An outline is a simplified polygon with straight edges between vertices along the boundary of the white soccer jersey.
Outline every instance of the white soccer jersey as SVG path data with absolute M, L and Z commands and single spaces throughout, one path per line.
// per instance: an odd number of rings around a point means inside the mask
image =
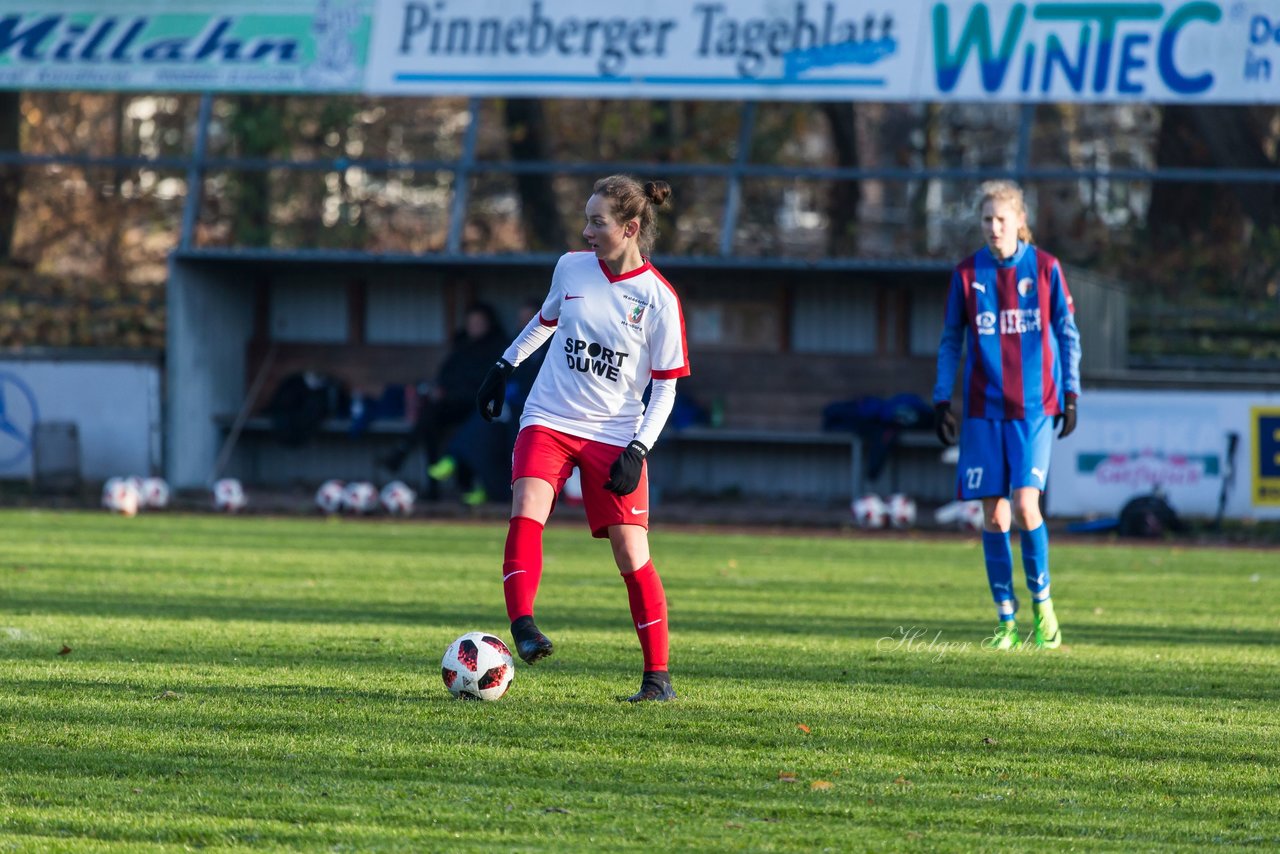
M 673 288 L 650 263 L 617 277 L 591 252 L 571 252 L 561 257 L 554 271 L 551 287 L 540 313 L 539 322 L 555 329 L 546 357 L 524 407 L 520 426 L 540 425 L 575 436 L 622 446 L 633 440 L 645 410 L 641 398 L 651 379 L 673 379 L 689 375 L 690 371 L 681 304 Z

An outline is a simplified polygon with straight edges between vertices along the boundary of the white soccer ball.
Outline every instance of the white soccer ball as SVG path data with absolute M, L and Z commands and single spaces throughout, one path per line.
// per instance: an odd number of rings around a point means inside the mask
M 483 632 L 469 632 L 456 639 L 445 652 L 441 665 L 444 684 L 453 696 L 461 699 L 496 700 L 502 697 L 510 687 L 514 676 L 514 661 L 509 649 L 504 642 L 494 635 Z
M 967 501 L 961 509 L 957 522 L 958 526 L 963 530 L 970 531 L 979 531 L 983 530 L 985 514 L 983 510 L 982 501 Z
M 888 522 L 894 529 L 906 529 L 914 526 L 917 518 L 917 506 L 915 501 L 907 495 L 901 493 L 897 493 L 890 496 L 886 504 Z
M 397 480 L 386 484 L 380 492 L 380 501 L 387 512 L 393 515 L 403 515 L 407 516 L 412 514 L 416 497 L 415 491 L 406 484 Z
M 138 489 L 130 479 L 115 477 L 108 480 L 104 486 L 102 501 L 104 507 L 113 512 L 131 518 L 137 514 L 141 506 L 141 501 Z
M 366 514 L 375 511 L 379 505 L 379 493 L 375 486 L 368 482 L 352 482 L 345 487 L 343 499 L 343 505 L 348 511 L 359 514 Z
M 143 493 L 144 485 L 144 480 L 142 477 L 135 475 L 131 475 L 123 479 L 135 488 L 140 497 Z
M 328 514 L 334 514 L 339 512 L 344 508 L 345 494 L 345 484 L 340 480 L 333 479 L 325 482 L 318 488 L 315 497 L 315 503 L 322 512 Z
M 104 482 L 101 497 L 101 505 L 104 509 L 113 510 L 113 496 L 117 487 L 125 479 L 118 477 L 111 477 Z
M 169 486 L 163 478 L 157 477 L 149 477 L 142 481 L 141 497 L 143 506 L 153 509 L 163 509 L 167 507 L 170 501 L 171 494 Z
M 237 512 L 245 507 L 247 503 L 247 497 L 240 481 L 234 478 L 223 478 L 214 483 L 212 491 L 214 507 L 220 511 L 233 513 Z
M 860 528 L 879 529 L 885 526 L 887 519 L 887 507 L 879 496 L 872 494 L 868 494 L 857 499 L 853 502 L 851 507 L 854 519 Z

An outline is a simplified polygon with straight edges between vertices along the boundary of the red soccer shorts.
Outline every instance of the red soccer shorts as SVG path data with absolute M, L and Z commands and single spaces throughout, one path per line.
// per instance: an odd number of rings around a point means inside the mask
M 541 426 L 535 425 L 521 429 L 514 447 L 512 481 L 525 477 L 535 477 L 550 483 L 558 496 L 575 465 L 580 469 L 583 501 L 593 537 L 606 538 L 608 527 L 621 524 L 639 525 L 647 530 L 649 514 L 647 460 L 636 490 L 625 496 L 619 496 L 605 489 L 604 484 L 609 480 L 611 467 L 625 448 L 573 436 Z

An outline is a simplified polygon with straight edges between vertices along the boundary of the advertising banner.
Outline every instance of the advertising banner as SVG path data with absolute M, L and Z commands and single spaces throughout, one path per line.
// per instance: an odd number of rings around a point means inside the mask
M 1042 0 L 663 0 L 611 6 L 583 0 L 192 0 L 0 0 L 0 88 L 183 91 L 367 92 L 371 94 L 642 98 L 911 101 L 1274 103 L 1280 99 L 1280 6 L 1273 0 L 1176 0 L 1169 2 Z
M 181 4 L 162 0 L 0 0 L 0 88 L 159 91 L 356 92 L 363 86 L 365 55 L 370 41 L 372 0 L 185 0 Z
M 926 69 L 916 96 L 929 100 L 1096 101 L 1146 101 L 1188 103 L 1229 102 L 1276 102 L 1280 97 L 1280 5 L 1273 0 L 1141 2 L 1076 2 L 1072 0 L 953 2 L 931 2 L 929 42 L 919 52 Z
M 1251 466 L 1252 498 L 1255 505 L 1280 509 L 1280 406 L 1268 407 L 1253 407 L 1250 412 L 1250 428 L 1253 452 L 1250 459 Z
M 654 0 L 641 4 L 605 4 L 581 0 L 379 0 L 367 86 L 371 92 L 437 92 L 612 97 L 823 99 L 897 100 L 912 97 L 915 48 L 920 40 L 922 5 L 882 0 L 687 2 L 683 0 Z
M 643 4 L 608 6 L 584 0 L 378 0 L 365 89 L 373 93 L 798 100 L 1082 102 L 1154 101 L 1187 103 L 1274 102 L 1280 99 L 1280 8 L 1274 0 L 1188 0 L 1170 3 L 983 0 L 729 0 L 720 1 L 652 0 Z
M 1129 499 L 1159 490 L 1178 513 L 1193 516 L 1214 516 L 1224 497 L 1226 518 L 1280 519 L 1280 394 L 1253 394 L 1242 392 L 1142 392 L 1112 390 L 1088 392 L 1081 398 L 1079 427 L 1067 440 L 1055 441 L 1047 493 L 1049 511 L 1058 516 L 1116 515 Z

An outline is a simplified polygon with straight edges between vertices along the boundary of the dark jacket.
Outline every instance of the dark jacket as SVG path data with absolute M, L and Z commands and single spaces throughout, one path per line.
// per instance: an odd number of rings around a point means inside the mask
M 460 331 L 455 337 L 452 349 L 441 366 L 437 376 L 437 383 L 442 390 L 445 399 L 467 400 L 473 401 L 479 387 L 490 367 L 499 359 L 509 343 L 509 339 L 491 310 L 486 307 L 479 309 L 490 314 L 490 331 L 479 339 L 470 339 L 464 331 Z

